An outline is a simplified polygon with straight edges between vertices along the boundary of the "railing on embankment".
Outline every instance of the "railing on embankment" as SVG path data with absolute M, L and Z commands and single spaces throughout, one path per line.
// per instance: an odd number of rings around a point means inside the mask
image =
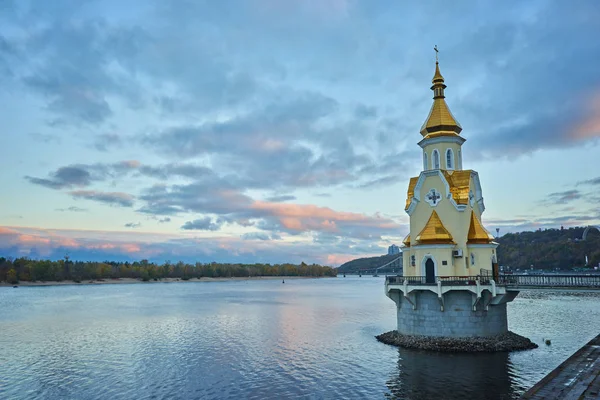
M 586 275 L 559 275 L 550 274 L 546 275 L 499 275 L 497 284 L 508 287 L 529 288 L 579 288 L 583 289 L 587 288 L 596 289 L 600 289 L 600 274 Z

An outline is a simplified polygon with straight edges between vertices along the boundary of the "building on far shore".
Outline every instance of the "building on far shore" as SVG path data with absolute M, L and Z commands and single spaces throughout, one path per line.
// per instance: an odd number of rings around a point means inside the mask
M 498 273 L 496 254 L 497 243 L 481 222 L 481 216 L 485 209 L 479 175 L 475 170 L 463 169 L 462 145 L 467 140 L 460 135 L 462 128 L 451 112 L 445 100 L 445 84 L 436 58 L 435 73 L 432 81 L 433 103 L 430 112 L 420 131 L 422 137 L 418 144 L 422 150 L 423 165 L 420 175 L 409 180 L 405 210 L 410 218 L 410 232 L 403 241 L 401 251 L 403 255 L 403 276 L 386 278 L 386 294 L 397 303 L 398 333 L 412 335 L 460 337 L 490 336 L 504 333 L 508 331 L 506 304 L 514 299 L 518 293 L 496 285 L 495 279 Z
M 388 255 L 392 255 L 399 254 L 401 253 L 400 249 L 397 245 L 393 244 L 392 245 L 388 247 Z

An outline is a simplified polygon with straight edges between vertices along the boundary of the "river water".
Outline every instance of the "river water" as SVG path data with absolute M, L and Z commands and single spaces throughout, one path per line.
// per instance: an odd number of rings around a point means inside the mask
M 274 280 L 63 286 L 0 288 L 0 399 L 280 399 L 389 398 L 412 399 L 509 399 L 517 397 L 600 332 L 600 294 L 559 292 L 523 292 L 508 306 L 510 329 L 531 339 L 541 347 L 525 352 L 489 354 L 440 354 L 400 349 L 377 342 L 373 336 L 396 327 L 395 304 L 384 295 L 384 278 L 362 277 L 320 279 Z M 552 339 L 550 347 L 542 343 L 545 338 Z

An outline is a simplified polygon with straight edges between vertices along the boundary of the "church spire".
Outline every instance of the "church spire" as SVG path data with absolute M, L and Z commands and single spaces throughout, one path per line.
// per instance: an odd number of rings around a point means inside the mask
M 443 98 L 445 97 L 444 93 L 444 89 L 447 87 L 444 83 L 444 79 L 440 72 L 439 67 L 439 63 L 440 62 L 436 61 L 436 68 L 434 76 L 432 80 L 432 82 L 433 86 L 431 88 L 434 92 L 434 99 L 439 98 Z
M 450 111 L 445 101 L 445 95 L 444 91 L 446 87 L 444 80 L 439 68 L 438 50 L 436 45 L 434 49 L 436 53 L 436 66 L 431 88 L 434 93 L 434 102 L 427 119 L 423 125 L 420 132 L 424 137 L 447 136 L 454 136 L 459 134 L 463 129 Z

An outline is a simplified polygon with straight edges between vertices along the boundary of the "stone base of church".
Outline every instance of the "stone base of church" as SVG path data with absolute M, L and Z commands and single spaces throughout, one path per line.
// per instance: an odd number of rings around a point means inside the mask
M 385 343 L 403 347 L 439 351 L 462 352 L 485 352 L 523 350 L 537 347 L 531 340 L 508 331 L 507 304 L 517 296 L 518 291 L 507 291 L 505 287 L 498 287 L 492 282 L 482 285 L 478 280 L 473 284 L 455 282 L 449 285 L 443 286 L 441 280 L 434 284 L 409 285 L 407 280 L 388 279 L 386 286 L 386 294 L 397 304 L 397 330 L 380 335 L 376 338 Z
M 411 292 L 412 296 L 411 300 L 399 295 L 396 300 L 397 308 L 397 329 L 399 333 L 406 335 L 417 335 L 439 337 L 481 337 L 498 335 L 508 332 L 507 311 L 505 302 L 494 305 L 490 304 L 493 297 L 489 291 L 483 291 L 479 302 L 473 308 L 474 296 L 472 292 L 459 290 L 443 293 L 443 311 L 440 303 L 440 299 L 435 292 L 427 290 L 419 290 Z
M 483 337 L 465 337 L 461 338 L 451 337 L 436 337 L 416 335 L 407 335 L 399 334 L 398 331 L 392 331 L 376 336 L 377 340 L 386 344 L 392 345 L 405 348 L 442 352 L 504 352 L 526 350 L 539 347 L 529 339 L 509 331 L 505 333 L 498 335 Z

